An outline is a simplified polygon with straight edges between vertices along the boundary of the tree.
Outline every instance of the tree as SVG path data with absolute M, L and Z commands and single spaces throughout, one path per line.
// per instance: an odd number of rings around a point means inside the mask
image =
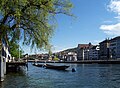
M 9 42 L 9 47 L 12 58 L 13 57 L 19 58 L 19 54 L 21 58 L 23 55 L 22 56 L 23 52 L 20 48 L 20 47 L 16 42 L 15 44 L 15 40 L 14 42 Z
M 51 37 L 53 33 L 54 25 L 54 18 L 56 14 L 64 14 L 72 16 L 71 15 L 69 12 L 70 12 L 72 5 L 70 1 L 71 0 L 0 0 L 0 36 L 1 38 L 5 36 L 5 37 L 7 41 L 13 41 L 11 42 L 18 40 L 23 42 L 23 44 L 30 45 L 31 45 L 32 49 L 33 47 L 42 48 L 46 48 L 47 45 L 49 45 L 49 40 Z

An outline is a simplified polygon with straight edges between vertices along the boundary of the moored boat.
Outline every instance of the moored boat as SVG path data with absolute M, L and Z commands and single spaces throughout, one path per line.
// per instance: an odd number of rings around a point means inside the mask
M 47 64 L 44 65 L 46 69 L 50 69 L 61 70 L 65 70 L 70 66 L 63 65 L 59 66 Z
M 38 64 L 34 63 L 33 66 L 39 67 L 43 67 L 45 65 L 41 64 Z

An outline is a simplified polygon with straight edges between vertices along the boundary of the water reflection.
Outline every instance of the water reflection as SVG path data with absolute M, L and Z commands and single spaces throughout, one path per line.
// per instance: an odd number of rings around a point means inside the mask
M 32 63 L 29 63 L 29 67 L 28 71 L 20 73 L 11 73 L 7 74 L 5 79 L 4 82 L 0 83 L 0 88 L 68 88 L 66 87 L 73 88 L 119 88 L 120 84 L 120 65 L 101 64 L 65 64 L 70 66 L 70 68 L 65 71 L 61 71 L 49 69 L 45 69 L 40 67 L 35 67 L 30 64 Z M 71 69 L 74 68 L 76 69 L 76 72 L 72 72 Z M 61 65 L 60 63 L 59 65 Z

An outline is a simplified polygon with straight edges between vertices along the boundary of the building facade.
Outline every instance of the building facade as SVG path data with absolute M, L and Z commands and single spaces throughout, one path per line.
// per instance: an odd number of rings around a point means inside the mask
M 110 42 L 109 39 L 107 39 L 99 43 L 100 49 L 99 56 L 100 54 L 100 59 L 102 60 L 106 60 L 110 58 L 109 51 Z
M 120 58 L 120 36 L 119 36 L 117 37 L 116 37 L 110 40 L 110 47 L 109 45 L 110 52 L 109 50 L 110 54 L 110 58 L 112 59 L 116 59 Z
M 109 40 L 110 39 L 107 39 L 99 43 L 100 45 L 100 59 L 106 60 L 111 59 L 119 59 L 120 57 L 120 36 L 116 36 L 118 37 L 113 38 Z
M 91 47 L 92 47 L 94 46 L 90 43 L 88 44 L 78 44 L 77 51 L 77 59 L 80 60 L 89 60 L 89 51 Z
M 68 53 L 67 53 L 66 57 L 66 61 L 77 61 L 77 54 L 74 52 L 70 52 Z
M 95 45 L 97 46 L 92 46 L 94 47 L 90 48 L 89 53 L 89 59 L 92 60 L 98 60 L 99 58 L 99 52 L 100 48 L 99 45 Z

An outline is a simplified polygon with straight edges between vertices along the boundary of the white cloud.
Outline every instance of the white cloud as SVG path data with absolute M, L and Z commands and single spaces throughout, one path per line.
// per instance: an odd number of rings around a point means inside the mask
M 91 41 L 93 45 L 97 45 L 102 41 L 104 40 L 102 39 L 100 40 L 93 40 Z
M 100 26 L 100 29 L 104 31 L 104 33 L 109 34 L 107 35 L 112 35 L 116 36 L 120 35 L 120 22 L 119 22 L 115 24 L 103 25 Z M 117 14 L 117 16 L 113 18 L 117 18 L 117 21 L 120 21 L 120 0 L 111 0 L 109 5 L 107 6 L 109 11 L 111 11 Z
M 108 5 L 108 9 L 113 12 L 117 14 L 117 17 L 114 17 L 120 19 L 120 0 L 111 0 L 110 4 Z
M 120 22 L 120 16 L 115 16 L 117 17 L 113 17 L 119 20 Z
M 100 29 L 104 31 L 104 33 L 108 34 L 109 35 L 120 35 L 120 23 L 116 23 L 118 24 L 106 25 L 102 25 L 101 24 Z
M 105 20 L 107 21 L 103 21 L 103 23 L 114 23 L 110 20 Z

